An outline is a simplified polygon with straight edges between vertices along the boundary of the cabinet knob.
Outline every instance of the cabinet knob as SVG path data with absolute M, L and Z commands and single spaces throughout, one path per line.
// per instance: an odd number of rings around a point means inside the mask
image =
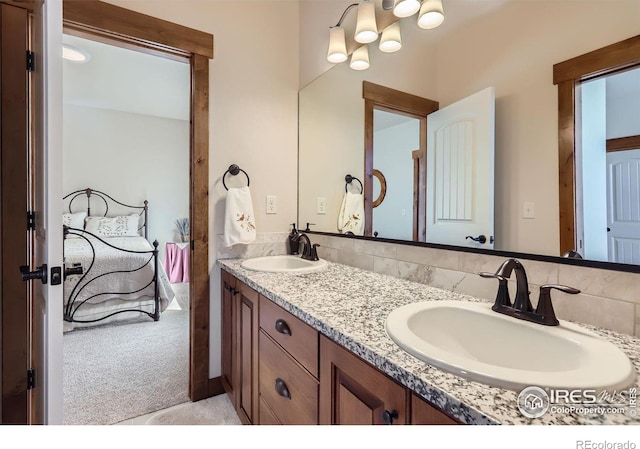
M 290 336 L 291 336 L 291 331 L 288 325 L 285 320 L 281 319 L 277 319 L 275 323 L 275 328 L 277 332 Z
M 395 410 L 390 411 L 386 410 L 382 413 L 383 422 L 384 424 L 389 425 L 393 424 L 393 420 L 398 418 L 398 412 Z
M 280 378 L 276 378 L 275 383 L 275 390 L 279 395 L 288 399 L 291 399 L 291 395 L 289 391 L 285 382 Z

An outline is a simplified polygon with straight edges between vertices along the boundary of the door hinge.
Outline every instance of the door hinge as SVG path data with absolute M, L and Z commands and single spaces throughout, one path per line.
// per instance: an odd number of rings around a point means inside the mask
M 34 369 L 29 369 L 27 372 L 27 390 L 29 390 L 35 388 L 36 384 L 36 373 Z
M 27 211 L 27 230 L 35 230 L 35 212 L 31 211 Z
M 34 52 L 27 50 L 26 55 L 26 68 L 28 72 L 33 72 L 35 69 L 35 56 Z

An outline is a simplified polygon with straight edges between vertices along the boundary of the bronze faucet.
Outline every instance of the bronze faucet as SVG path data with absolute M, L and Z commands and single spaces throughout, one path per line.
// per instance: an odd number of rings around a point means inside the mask
M 304 244 L 302 254 L 302 258 L 306 260 L 315 261 L 319 260 L 317 253 L 317 247 L 321 245 L 317 244 L 311 244 L 309 237 L 305 233 L 299 232 L 296 237 L 297 242 L 304 238 Z

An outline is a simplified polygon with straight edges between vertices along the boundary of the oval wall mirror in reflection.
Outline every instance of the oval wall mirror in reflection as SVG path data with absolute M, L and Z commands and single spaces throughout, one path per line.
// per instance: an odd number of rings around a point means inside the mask
M 372 169 L 380 169 L 388 179 L 388 191 L 383 206 L 393 208 L 389 170 L 376 165 L 377 152 L 373 150 L 373 165 L 366 167 L 365 116 L 367 99 L 363 97 L 363 81 L 373 83 L 436 102 L 439 110 L 493 86 L 495 94 L 495 121 L 493 175 L 494 229 L 467 235 L 485 235 L 495 250 L 558 257 L 568 249 L 574 250 L 588 260 L 611 261 L 627 264 L 640 264 L 632 258 L 612 259 L 610 248 L 617 245 L 617 253 L 640 254 L 640 234 L 632 229 L 630 237 L 611 238 L 611 214 L 593 219 L 583 210 L 593 199 L 587 186 L 594 177 L 582 168 L 591 159 L 578 148 L 567 157 L 559 148 L 559 139 L 566 138 L 568 130 L 559 131 L 559 94 L 566 91 L 553 83 L 554 65 L 638 35 L 637 18 L 640 14 L 640 1 L 492 1 L 445 0 L 446 21 L 434 30 L 421 30 L 410 17 L 400 21 L 404 47 L 396 53 L 386 54 L 370 45 L 370 69 L 358 72 L 351 70 L 347 64 L 338 64 L 304 87 L 299 93 L 299 223 L 316 222 L 315 231 L 337 233 L 335 216 L 344 195 L 344 173 L 351 173 L 369 184 Z M 599 117 L 607 124 L 599 127 L 598 159 L 603 162 L 606 142 L 640 135 L 640 104 L 639 82 L 618 84 L 612 75 L 601 85 Z M 575 172 L 575 199 L 568 199 L 573 219 L 570 232 L 574 247 L 561 248 L 561 216 L 566 217 L 560 186 L 563 169 Z M 417 213 L 426 219 L 424 229 L 417 220 L 418 233 L 377 228 L 375 215 L 381 206 L 372 209 L 370 236 L 375 231 L 394 240 L 436 242 L 429 237 L 428 209 Z M 627 189 L 618 193 L 619 201 L 640 201 L 639 186 L 627 175 Z M 431 183 L 427 153 L 423 165 L 425 171 L 422 206 L 437 189 Z M 633 203 L 618 222 L 640 221 L 640 207 Z M 594 245 L 600 245 L 598 251 L 588 250 L 590 230 L 599 227 Z M 326 214 L 317 214 L 317 197 L 327 198 Z M 581 86 L 577 82 L 566 98 L 576 98 L 579 104 Z M 611 170 L 599 165 L 598 179 L 603 180 Z M 616 180 L 631 170 L 630 161 L 625 168 L 619 168 Z M 395 207 L 394 216 L 399 223 L 403 207 Z M 467 246 L 470 242 L 446 242 L 458 246 Z M 602 198 L 602 182 L 598 181 L 598 196 Z M 371 201 L 373 189 L 364 199 Z M 576 132 L 575 142 L 584 138 Z M 405 207 L 405 216 L 413 216 Z

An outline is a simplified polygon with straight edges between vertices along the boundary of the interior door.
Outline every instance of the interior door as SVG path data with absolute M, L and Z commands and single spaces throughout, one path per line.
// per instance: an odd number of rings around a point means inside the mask
M 2 389 L 1 422 L 9 424 L 41 424 L 46 422 L 45 397 L 45 328 L 47 285 L 52 280 L 46 262 L 45 197 L 46 192 L 44 131 L 43 20 L 42 2 L 25 2 L 24 6 L 4 3 L 0 5 L 1 27 L 1 145 L 2 157 L 1 172 L 2 236 L 2 319 Z
M 640 265 L 640 149 L 635 150 L 607 152 L 607 201 L 608 251 L 609 261 Z
M 493 249 L 494 221 L 494 155 L 495 89 L 490 87 L 428 115 L 427 120 L 427 223 L 426 231 L 427 242 L 486 248 Z

